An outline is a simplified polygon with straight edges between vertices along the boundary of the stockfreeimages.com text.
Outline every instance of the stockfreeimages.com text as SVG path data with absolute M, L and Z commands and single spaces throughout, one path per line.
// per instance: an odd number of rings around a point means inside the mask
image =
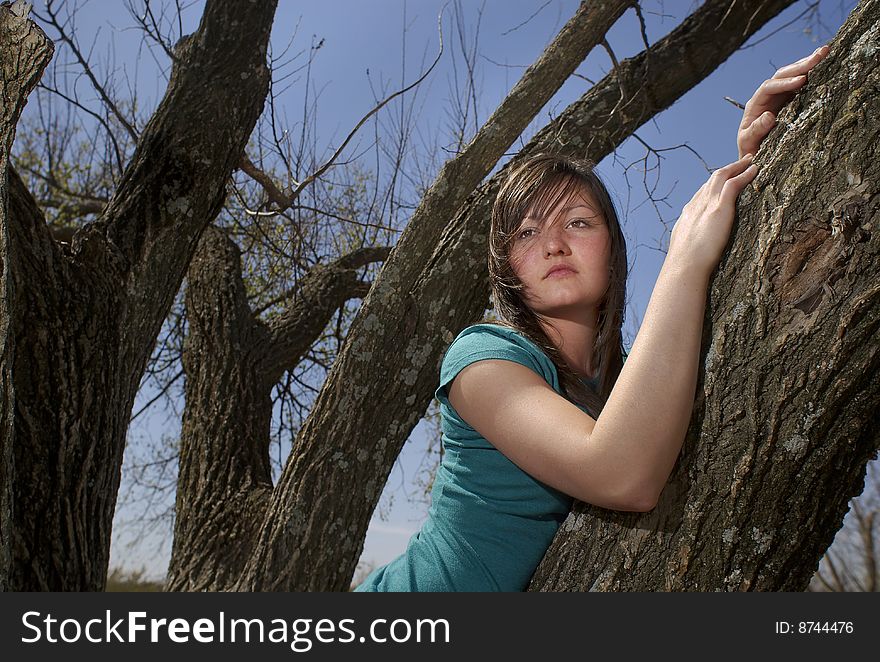
M 183 618 L 148 618 L 145 611 L 126 612 L 125 617 L 113 617 L 110 610 L 106 610 L 103 618 L 80 619 L 70 618 L 58 619 L 51 615 L 35 611 L 24 612 L 21 624 L 27 629 L 21 638 L 22 643 L 73 643 L 84 640 L 92 643 L 133 642 L 214 643 L 254 642 L 285 643 L 295 652 L 308 652 L 315 643 L 350 643 L 354 642 L 397 643 L 414 642 L 425 643 L 450 643 L 450 623 L 444 619 L 374 619 L 360 636 L 356 632 L 354 619 L 323 619 L 301 618 L 290 621 L 279 618 L 269 620 L 260 618 L 230 618 L 222 611 L 214 619 L 200 618 L 193 621 Z

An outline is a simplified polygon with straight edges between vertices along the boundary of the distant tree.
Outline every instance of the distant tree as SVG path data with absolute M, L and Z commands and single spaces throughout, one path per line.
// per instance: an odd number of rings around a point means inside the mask
M 111 569 L 107 578 L 106 589 L 107 592 L 161 592 L 163 589 L 163 582 L 150 580 L 145 577 L 146 573 L 145 569 L 141 569 L 129 572 L 125 572 L 118 568 Z
M 865 491 L 858 497 L 852 500 L 843 528 L 837 533 L 834 543 L 823 557 L 810 585 L 810 589 L 816 591 L 851 592 L 880 592 L 880 470 L 876 461 L 869 464 Z

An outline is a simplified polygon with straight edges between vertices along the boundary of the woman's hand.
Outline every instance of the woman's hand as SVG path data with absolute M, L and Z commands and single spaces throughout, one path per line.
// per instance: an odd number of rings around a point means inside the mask
M 792 64 L 782 67 L 769 79 L 762 83 L 745 107 L 743 118 L 737 134 L 738 153 L 741 158 L 746 154 L 756 154 L 760 144 L 775 124 L 778 111 L 793 98 L 795 94 L 807 81 L 807 74 L 830 52 L 827 45 L 819 48 L 810 55 Z
M 687 270 L 696 270 L 696 275 L 707 278 L 717 266 L 729 239 L 735 213 L 735 205 L 738 195 L 756 176 L 758 169 L 752 162 L 753 156 L 748 154 L 737 161 L 714 171 L 707 181 L 684 208 L 672 231 L 667 259 L 673 259 L 677 265 Z

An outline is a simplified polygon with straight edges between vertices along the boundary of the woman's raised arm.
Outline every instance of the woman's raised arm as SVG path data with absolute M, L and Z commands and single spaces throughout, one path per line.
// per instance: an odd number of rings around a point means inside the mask
M 645 511 L 653 508 L 679 454 L 693 407 L 702 324 L 709 277 L 719 260 L 732 226 L 736 196 L 757 174 L 749 156 L 716 171 L 685 208 L 675 228 L 670 249 L 651 298 L 639 333 L 603 410 L 596 421 L 554 391 L 540 376 L 522 365 L 502 360 L 482 360 L 465 367 L 449 386 L 449 401 L 461 417 L 519 467 L 543 482 L 582 501 L 617 510 Z

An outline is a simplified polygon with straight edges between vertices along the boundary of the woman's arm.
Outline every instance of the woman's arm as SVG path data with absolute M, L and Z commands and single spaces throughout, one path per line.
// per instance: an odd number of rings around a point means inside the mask
M 634 510 L 647 511 L 654 507 L 678 457 L 692 414 L 698 371 L 698 365 L 708 279 L 707 275 L 667 257 L 656 282 L 641 326 L 627 360 L 590 437 L 589 444 L 613 448 L 620 457 L 616 461 L 627 467 L 630 474 L 626 481 Z
M 481 360 L 462 370 L 449 387 L 449 401 L 461 417 L 523 470 L 542 481 L 578 499 L 611 509 L 643 511 L 653 509 L 678 455 L 692 412 L 707 284 L 727 242 L 733 221 L 735 198 L 757 173 L 749 156 L 716 171 L 685 208 L 674 229 L 667 257 L 651 298 L 643 323 L 620 375 L 599 418 L 595 421 L 554 391 L 540 376 L 522 365 L 502 360 Z
M 740 160 L 715 172 L 686 206 L 673 231 L 669 251 L 656 284 L 641 327 L 617 381 L 597 421 L 555 392 L 540 376 L 524 366 L 504 360 L 481 360 L 462 370 L 449 387 L 449 400 L 460 416 L 523 470 L 540 480 L 580 500 L 615 510 L 646 511 L 654 507 L 675 463 L 692 414 L 708 282 L 729 239 L 737 195 L 758 173 L 751 156 L 775 124 L 776 114 L 805 82 L 807 73 L 828 54 L 828 47 L 820 47 L 811 55 L 781 69 L 761 85 L 746 106 L 737 137 Z

